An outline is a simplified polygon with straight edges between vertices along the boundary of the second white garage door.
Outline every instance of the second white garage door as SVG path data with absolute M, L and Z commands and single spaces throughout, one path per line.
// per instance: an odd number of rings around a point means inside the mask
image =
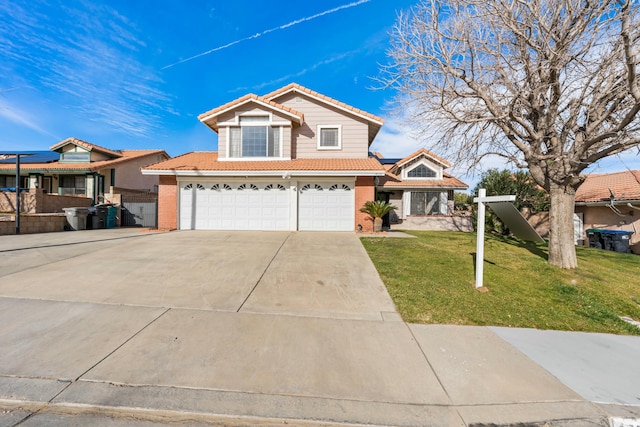
M 245 183 L 219 183 L 192 182 L 180 184 L 180 229 L 217 230 L 290 230 L 290 203 L 289 192 L 283 184 Z
M 300 183 L 298 195 L 298 229 L 304 231 L 354 231 L 354 188 L 352 183 L 311 183 Z

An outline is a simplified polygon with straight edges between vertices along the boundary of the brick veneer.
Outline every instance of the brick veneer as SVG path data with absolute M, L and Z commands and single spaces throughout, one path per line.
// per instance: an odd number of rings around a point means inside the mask
M 373 201 L 375 196 L 374 177 L 357 177 L 355 185 L 355 230 L 358 231 L 358 225 L 362 225 L 362 232 L 373 232 L 373 219 L 367 214 L 360 212 L 360 210 L 367 201 Z
M 177 193 L 178 189 L 176 177 L 174 176 L 159 176 L 158 199 L 158 228 L 165 230 L 173 230 L 177 229 Z
M 31 188 L 28 192 L 21 192 L 21 212 L 30 213 L 61 213 L 64 207 L 91 207 L 92 199 L 80 196 L 66 196 L 45 194 L 42 189 Z M 15 192 L 2 192 L 0 195 L 0 212 L 5 212 L 7 213 L 15 211 Z
M 42 233 L 64 231 L 64 228 L 67 223 L 66 217 L 64 213 L 58 214 L 49 214 L 21 215 L 20 222 L 20 229 L 21 234 L 27 234 Z M 0 235 L 8 235 L 15 234 L 15 216 L 12 216 L 12 220 L 0 220 Z

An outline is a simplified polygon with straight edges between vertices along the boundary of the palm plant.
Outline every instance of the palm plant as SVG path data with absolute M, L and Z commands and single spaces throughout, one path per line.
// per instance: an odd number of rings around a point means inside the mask
M 373 218 L 374 226 L 374 232 L 380 232 L 382 229 L 382 217 L 391 211 L 398 208 L 397 207 L 387 202 L 380 200 L 374 201 L 367 201 L 364 205 L 360 210 L 362 212 L 368 214 Z

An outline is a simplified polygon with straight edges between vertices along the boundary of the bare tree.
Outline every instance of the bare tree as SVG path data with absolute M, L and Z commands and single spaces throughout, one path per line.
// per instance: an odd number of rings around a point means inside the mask
M 638 146 L 640 142 L 640 92 L 638 75 L 639 2 L 632 0 L 426 0 L 399 16 L 393 31 L 388 65 L 383 66 L 381 79 L 385 87 L 397 88 L 399 95 L 397 101 L 402 110 L 423 133 L 432 149 L 468 165 L 478 164 L 486 154 L 500 155 L 518 167 L 528 168 L 536 182 L 551 195 L 550 220 L 549 263 L 564 268 L 575 268 L 577 264 L 573 236 L 573 213 L 576 188 L 583 182 L 581 171 L 598 160 Z

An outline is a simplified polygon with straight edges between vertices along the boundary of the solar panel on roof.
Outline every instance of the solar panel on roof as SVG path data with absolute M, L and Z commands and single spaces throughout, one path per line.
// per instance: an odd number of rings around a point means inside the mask
M 394 164 L 398 162 L 403 159 L 396 158 L 398 159 L 392 158 L 382 158 L 380 159 L 376 159 L 382 164 Z
M 48 163 L 56 161 L 60 159 L 60 154 L 55 152 L 47 151 L 16 151 L 10 152 L 0 152 L 0 156 L 4 154 L 9 155 L 20 154 L 21 156 L 20 160 L 21 164 L 42 163 Z M 15 156 L 4 159 L 0 159 L 0 163 L 6 164 L 7 163 L 12 164 L 16 162 Z

